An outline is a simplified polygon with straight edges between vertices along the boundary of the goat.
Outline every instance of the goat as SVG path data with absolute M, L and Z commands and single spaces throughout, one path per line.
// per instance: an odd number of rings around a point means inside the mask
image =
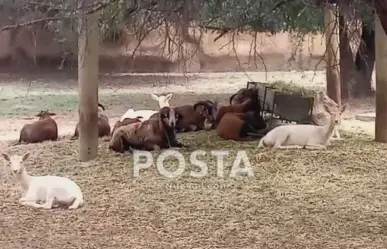
M 311 120 L 311 124 L 322 126 L 325 124 L 330 122 L 330 118 L 331 112 L 339 113 L 339 115 L 336 115 L 337 121 L 337 126 L 335 126 L 334 131 L 332 135 L 331 140 L 341 140 L 341 137 L 338 128 L 341 122 L 341 114 L 345 111 L 349 104 L 342 105 L 340 109 L 337 103 L 328 96 L 324 90 L 317 92 L 315 97 L 313 110 Z
M 176 123 L 180 118 L 179 114 L 174 108 L 166 107 L 162 107 L 158 113 L 154 115 L 148 120 L 142 122 L 139 127 L 135 129 L 132 136 L 127 138 L 122 138 L 126 141 L 123 142 L 128 145 L 131 149 L 146 150 L 156 150 L 169 148 L 174 147 L 185 147 L 185 145 L 177 141 L 175 127 L 176 129 Z
M 137 137 L 136 136 L 135 131 L 141 124 L 141 122 L 135 122 L 129 124 L 123 125 L 114 130 L 109 143 L 109 149 L 120 153 L 124 153 L 125 151 L 130 149 L 130 145 L 125 141 L 130 140 L 133 146 L 133 144 L 134 144 L 138 146 L 142 144 L 143 140 Z
M 243 88 L 239 90 L 234 94 L 230 96 L 229 101 L 230 105 L 239 104 L 240 104 L 246 101 L 246 100 L 256 98 L 258 95 L 258 89 L 254 88 Z
M 45 176 L 33 176 L 29 175 L 25 168 L 24 164 L 31 153 L 27 153 L 22 156 L 16 155 L 10 156 L 4 152 L 2 156 L 6 161 L 8 166 L 11 170 L 12 173 L 20 185 L 23 192 L 22 196 L 19 200 L 20 204 L 40 208 L 49 209 L 61 206 L 65 206 L 69 209 L 75 209 L 83 205 L 84 203 L 83 195 L 79 186 L 73 181 L 67 178 L 56 176 L 47 175 Z M 45 202 L 44 205 L 40 203 Z
M 123 114 L 119 120 L 121 123 L 125 118 L 129 118 L 134 119 L 140 116 L 141 118 L 142 116 L 141 121 L 149 120 L 148 119 L 154 114 L 158 112 L 154 110 L 138 110 L 136 111 L 132 108 L 130 108 Z
M 109 136 L 110 134 L 111 126 L 110 128 L 109 120 L 107 116 L 101 113 L 98 113 L 98 119 L 97 123 L 98 129 L 98 137 L 100 137 Z M 74 140 L 78 138 L 79 136 L 79 121 L 76 125 L 75 131 L 73 137 L 72 136 L 71 140 Z M 98 106 L 102 108 L 103 111 L 105 111 L 105 107 L 102 104 L 98 103 Z
M 293 124 L 281 126 L 276 127 L 265 135 L 260 141 L 257 148 L 264 147 L 271 147 L 281 149 L 326 149 L 330 144 L 329 140 L 337 123 L 337 113 L 331 113 L 330 122 L 322 126 L 313 125 L 307 124 Z
M 112 135 L 114 134 L 115 130 L 119 128 L 120 127 L 125 126 L 130 124 L 142 122 L 141 119 L 144 117 L 138 116 L 140 117 L 132 118 L 125 118 L 122 122 L 118 120 L 114 126 L 112 131 L 111 134 Z
M 251 138 L 250 136 L 254 134 L 254 136 L 263 136 L 264 134 L 260 135 L 258 131 L 266 128 L 266 124 L 262 116 L 255 112 L 250 111 L 245 113 L 227 113 L 223 116 L 218 125 L 216 129 L 218 135 L 224 139 L 231 139 L 237 141 L 250 140 Z
M 227 113 L 244 113 L 248 111 L 253 111 L 257 113 L 260 113 L 261 109 L 260 104 L 258 100 L 248 99 L 243 102 L 244 103 L 218 107 L 219 108 L 216 117 L 215 122 L 216 126 L 219 123 L 223 116 Z
M 50 112 L 47 110 L 43 111 L 36 115 L 40 119 L 33 123 L 24 125 L 20 132 L 19 141 L 15 144 L 19 144 L 23 142 L 30 143 L 38 143 L 49 140 L 54 141 L 58 139 L 58 127 L 56 121 L 50 117 L 57 114 Z
M 187 105 L 176 107 L 176 111 L 180 117 L 178 121 L 176 126 L 176 130 L 180 132 L 191 131 L 196 131 L 204 129 L 206 130 L 210 130 L 214 121 L 214 113 L 215 111 L 212 102 L 212 106 L 208 101 L 199 101 L 192 105 Z
M 157 95 L 152 93 L 151 95 L 152 99 L 153 99 L 158 102 L 159 108 L 168 107 L 170 106 L 169 102 L 171 99 L 173 95 L 173 93 L 170 93 L 166 95 L 162 95 L 158 96 Z

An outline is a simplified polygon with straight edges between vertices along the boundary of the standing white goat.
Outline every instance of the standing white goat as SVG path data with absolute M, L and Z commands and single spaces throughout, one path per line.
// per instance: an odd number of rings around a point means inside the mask
M 329 139 L 331 138 L 332 134 L 337 123 L 337 113 L 331 113 L 330 120 L 328 123 L 323 126 L 312 125 L 298 124 L 279 126 L 275 128 L 266 134 L 260 141 L 257 148 L 264 147 L 272 147 L 276 149 L 301 149 L 303 148 L 312 150 L 313 149 L 326 149 L 330 143 Z
M 130 108 L 121 116 L 120 121 L 121 123 L 125 118 L 129 118 L 133 119 L 141 116 L 140 120 L 143 121 L 147 120 L 154 114 L 158 112 L 158 111 L 146 109 L 140 110 L 135 110 L 132 108 Z M 157 96 L 156 94 L 151 94 L 152 99 L 156 100 L 158 103 L 160 109 L 164 107 L 168 107 L 170 106 L 169 102 L 173 95 L 173 93 L 168 93 L 170 94 Z
M 170 107 L 169 101 L 170 101 L 173 95 L 173 93 L 170 93 L 166 95 L 162 95 L 158 96 L 157 95 L 152 93 L 151 95 L 152 99 L 153 99 L 158 102 L 158 104 L 160 109 L 164 107 Z
M 30 176 L 23 165 L 31 153 L 27 153 L 22 156 L 16 155 L 10 156 L 4 153 L 1 156 L 7 161 L 7 165 L 10 169 L 23 190 L 23 194 L 19 201 L 22 205 L 26 205 L 39 208 L 50 209 L 55 207 L 64 206 L 68 207 L 68 209 L 75 209 L 83 205 L 84 202 L 83 195 L 79 186 L 73 181 L 67 178 L 56 176 Z

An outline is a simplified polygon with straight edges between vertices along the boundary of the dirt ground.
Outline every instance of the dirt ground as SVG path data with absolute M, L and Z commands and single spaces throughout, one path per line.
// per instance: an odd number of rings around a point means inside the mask
M 253 169 L 255 177 L 228 177 L 232 164 L 232 157 L 225 160 L 226 177 L 221 179 L 215 175 L 217 161 L 209 156 L 202 159 L 209 165 L 209 176 L 202 178 L 194 178 L 188 175 L 190 170 L 195 170 L 195 166 L 188 163 L 182 177 L 175 179 L 168 179 L 159 174 L 154 167 L 141 172 L 141 178 L 133 178 L 132 156 L 116 154 L 108 151 L 106 142 L 100 141 L 98 159 L 86 164 L 79 163 L 77 159 L 77 141 L 69 141 L 77 120 L 77 82 L 75 78 L 64 75 L 53 75 L 40 78 L 33 76 L 21 78 L 16 76 L 0 75 L 0 150 L 13 154 L 33 153 L 25 166 L 32 175 L 54 174 L 71 178 L 79 184 L 85 195 L 86 206 L 76 211 L 58 210 L 39 210 L 23 206 L 18 203 L 20 196 L 5 167 L 2 167 L 0 194 L 3 200 L 0 206 L 0 248 L 151 248 L 365 248 L 386 248 L 387 202 L 385 145 L 372 142 L 373 122 L 354 121 L 354 116 L 358 113 L 374 110 L 373 99 L 351 101 L 349 110 L 345 113 L 341 128 L 345 140 L 322 152 L 300 151 L 281 151 L 257 150 L 257 142 L 232 142 L 219 139 L 214 132 L 204 132 L 179 134 L 177 138 L 190 147 L 181 150 L 187 159 L 193 150 L 231 150 L 233 155 L 238 150 L 245 150 Z M 128 107 L 143 108 L 156 108 L 156 102 L 150 98 L 149 93 L 175 92 L 170 105 L 192 103 L 199 99 L 216 99 L 226 102 L 231 93 L 246 85 L 246 81 L 260 81 L 273 82 L 281 80 L 287 83 L 315 89 L 324 87 L 325 72 L 292 72 L 255 73 L 218 73 L 178 75 L 148 74 L 101 76 L 99 101 L 104 104 L 112 125 Z M 17 139 L 20 128 L 31 120 L 42 109 L 49 109 L 59 114 L 55 117 L 62 137 L 59 141 L 32 145 L 10 146 Z M 167 169 L 174 170 L 174 164 L 168 160 Z
M 290 72 L 246 72 L 224 73 L 178 74 L 129 74 L 101 75 L 101 80 L 99 88 L 99 96 L 101 103 L 105 105 L 112 125 L 129 107 L 140 108 L 157 108 L 157 103 L 149 97 L 149 93 L 160 93 L 173 92 L 174 96 L 171 101 L 172 106 L 197 100 L 209 98 L 227 102 L 228 97 L 242 87 L 246 86 L 247 81 L 269 82 L 283 81 L 287 84 L 312 89 L 323 89 L 325 80 L 325 71 L 308 71 L 300 72 L 292 71 Z M 41 78 L 34 76 L 21 77 L 5 75 L 0 75 L 0 122 L 0 141 L 11 140 L 16 140 L 23 125 L 30 122 L 33 115 L 43 109 L 49 108 L 60 114 L 56 117 L 59 127 L 59 133 L 64 136 L 72 134 L 78 118 L 77 105 L 77 82 L 76 78 L 58 74 L 45 76 Z M 353 101 L 349 102 L 349 108 L 343 115 L 341 129 L 345 131 L 365 133 L 372 136 L 374 132 L 374 122 L 363 122 L 355 119 L 356 114 L 365 112 L 374 111 L 374 98 Z

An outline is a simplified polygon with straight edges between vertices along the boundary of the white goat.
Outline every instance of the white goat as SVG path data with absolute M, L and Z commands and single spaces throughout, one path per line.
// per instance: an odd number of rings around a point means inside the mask
M 132 108 L 130 108 L 121 116 L 120 121 L 121 122 L 126 118 L 132 118 L 143 117 L 139 120 L 143 121 L 147 120 L 154 114 L 158 112 L 158 111 L 146 109 L 144 110 L 137 110 L 137 111 Z M 156 100 L 158 103 L 160 109 L 164 107 L 168 107 L 170 106 L 169 102 L 173 95 L 173 93 L 168 93 L 170 94 L 157 96 L 156 94 L 151 94 L 152 99 Z
M 164 107 L 170 107 L 169 101 L 170 101 L 173 95 L 173 93 L 170 93 L 166 95 L 162 95 L 158 96 L 157 95 L 152 93 L 151 95 L 152 99 L 153 99 L 158 102 L 158 104 L 160 109 Z
M 132 108 L 130 108 L 121 116 L 120 121 L 121 123 L 125 118 L 129 118 L 133 119 L 138 117 L 142 117 L 140 118 L 138 118 L 142 121 L 148 120 L 152 115 L 158 112 L 159 111 L 149 110 L 138 110 L 136 111 Z
M 336 122 L 337 124 L 334 129 L 332 136 L 329 140 L 342 140 L 338 129 L 341 122 L 341 114 L 345 111 L 348 106 L 347 104 L 342 105 L 340 110 L 337 103 L 328 96 L 325 91 L 318 91 L 314 101 L 314 105 L 312 115 L 312 124 L 322 126 L 330 122 L 330 117 L 332 112 L 339 113 L 336 117 Z
M 260 141 L 257 148 L 264 147 L 272 147 L 276 149 L 301 149 L 303 148 L 312 150 L 313 149 L 326 149 L 327 145 L 331 145 L 329 140 L 333 132 L 337 122 L 337 113 L 332 113 L 329 122 L 323 126 L 312 125 L 298 124 L 279 126 L 275 128 L 266 134 Z
M 10 169 L 23 190 L 23 194 L 19 201 L 22 205 L 26 205 L 39 208 L 50 209 L 55 207 L 64 206 L 68 207 L 68 209 L 75 209 L 83 205 L 84 203 L 83 195 L 79 186 L 73 181 L 67 178 L 56 176 L 32 176 L 28 174 L 24 166 L 24 164 L 30 154 L 29 152 L 22 156 L 16 155 L 10 156 L 4 153 L 1 156 L 7 161 L 7 165 Z

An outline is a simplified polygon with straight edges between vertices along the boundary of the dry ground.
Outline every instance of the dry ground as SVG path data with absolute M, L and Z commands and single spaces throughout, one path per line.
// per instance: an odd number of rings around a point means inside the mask
M 177 137 L 190 147 L 182 151 L 188 160 L 189 152 L 198 149 L 207 151 L 228 149 L 232 150 L 231 157 L 225 160 L 226 179 L 216 177 L 216 162 L 214 157 L 206 156 L 203 160 L 208 163 L 209 176 L 204 178 L 193 178 L 188 175 L 190 170 L 198 171 L 197 167 L 187 162 L 183 176 L 177 179 L 168 179 L 158 174 L 154 167 L 141 172 L 140 178 L 134 179 L 132 175 L 132 156 L 120 155 L 108 151 L 106 142 L 99 141 L 99 159 L 87 164 L 80 164 L 77 160 L 77 142 L 68 140 L 74 128 L 77 116 L 76 80 L 56 75 L 45 79 L 8 77 L 3 76 L 0 95 L 1 135 L 3 140 L 0 149 L 10 153 L 33 152 L 26 168 L 34 175 L 52 174 L 70 177 L 78 183 L 84 191 L 86 206 L 76 211 L 58 210 L 47 211 L 20 206 L 17 201 L 20 196 L 3 168 L 1 194 L 3 201 L 1 205 L 0 248 L 163 248 L 370 248 L 387 248 L 387 197 L 385 145 L 372 142 L 372 138 L 364 134 L 351 134 L 347 132 L 361 130 L 370 133 L 372 125 L 351 121 L 355 113 L 373 109 L 372 100 L 353 102 L 344 122 L 345 140 L 322 152 L 256 150 L 257 142 L 240 143 L 223 141 L 212 132 L 204 132 L 181 134 Z M 100 98 L 113 122 L 131 105 L 135 107 L 156 107 L 155 103 L 149 98 L 149 92 L 166 92 L 174 89 L 173 105 L 191 102 L 198 99 L 213 98 L 224 100 L 233 92 L 246 84 L 247 80 L 265 81 L 264 73 L 245 74 L 241 73 L 223 74 L 191 75 L 187 78 L 175 75 L 169 77 L 153 76 L 102 77 L 100 88 Z M 36 145 L 8 146 L 15 140 L 22 125 L 32 120 L 24 120 L 43 108 L 52 110 L 60 114 L 56 117 L 61 135 L 67 136 L 56 142 L 48 142 Z M 313 72 L 299 73 L 269 73 L 267 81 L 283 80 L 308 87 L 322 87 L 325 80 L 321 71 L 313 78 Z M 234 178 L 228 177 L 236 150 L 246 150 L 255 175 L 252 179 L 245 176 Z M 169 160 L 166 167 L 172 169 L 176 168 L 174 161 Z M 26 97 L 28 85 L 33 79 L 32 87 Z

